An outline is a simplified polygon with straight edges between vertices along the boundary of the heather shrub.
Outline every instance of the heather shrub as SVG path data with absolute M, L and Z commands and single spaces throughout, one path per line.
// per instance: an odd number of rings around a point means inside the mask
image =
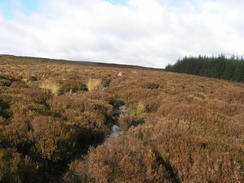
M 5 123 L 5 119 L 4 118 L 0 116 L 0 129 L 2 124 L 3 125 Z
M 124 115 L 120 115 L 118 122 L 121 128 L 125 130 L 126 130 L 132 126 L 136 126 L 144 123 L 144 119 L 141 117 L 136 116 L 127 114 L 122 114 Z
M 6 147 L 13 147 L 18 148 L 18 151 L 21 152 L 28 152 L 29 150 L 30 144 L 32 144 L 32 140 L 30 136 L 30 125 L 28 120 L 25 115 L 21 115 L 15 114 L 13 119 L 5 125 L 4 124 L 2 135 L 2 140 Z
M 6 76 L 0 75 L 0 87 L 3 86 L 7 86 L 7 87 L 11 85 L 11 79 L 10 78 Z
M 145 145 L 140 141 L 136 139 L 127 137 L 119 137 L 95 148 L 91 148 L 88 154 L 83 161 L 76 161 L 70 164 L 70 170 L 66 173 L 65 177 L 66 181 L 71 182 L 98 182 L 105 183 L 109 182 L 113 183 L 114 182 L 118 183 L 127 182 L 135 183 L 140 182 L 172 182 L 173 179 L 164 164 L 159 161 L 157 156 L 150 147 Z
M 26 106 L 28 111 L 28 115 L 29 115 L 31 119 L 34 116 L 39 115 L 48 116 L 57 117 L 61 117 L 61 114 L 55 111 L 53 111 L 49 108 L 48 104 L 44 103 L 45 104 L 37 103 L 32 103 L 27 105 Z
M 37 174 L 37 168 L 35 164 L 27 157 L 23 157 L 17 152 L 13 149 L 4 149 L 0 148 L 0 182 L 5 183 L 30 183 L 35 182 L 38 180 L 36 176 Z
M 87 89 L 86 85 L 79 81 L 75 80 L 61 80 L 58 82 L 60 86 L 60 94 L 63 94 L 69 92 L 71 94 L 78 91 L 86 91 Z
M 106 116 L 98 112 L 85 112 L 81 114 L 77 119 L 80 119 L 75 121 L 78 126 L 78 124 L 85 127 L 90 128 L 98 129 L 102 130 L 107 133 L 108 133 L 108 128 L 109 124 L 107 124 L 107 120 Z
M 111 80 L 112 80 L 110 75 L 109 75 L 105 77 L 103 77 L 102 82 L 103 87 L 109 87 L 109 86 L 111 82 Z
M 132 88 L 124 87 L 126 88 L 122 88 L 118 93 L 115 93 L 121 97 L 119 98 L 125 99 L 123 100 L 128 102 L 126 103 L 137 105 L 136 103 L 139 101 L 141 101 L 142 104 L 145 99 L 158 96 L 160 92 L 159 90 L 148 90 L 141 88 Z
M 175 95 L 179 94 L 179 91 L 175 88 L 168 88 L 170 89 L 166 89 L 165 92 L 166 93 L 170 95 Z
M 80 97 L 63 96 L 63 95 L 61 96 L 57 96 L 53 97 L 53 101 L 52 99 L 51 104 L 52 109 L 61 113 L 63 113 L 68 109 L 73 109 L 79 111 L 84 112 L 85 108 L 84 103 L 84 99 Z
M 28 79 L 30 81 L 37 81 L 39 79 L 35 76 L 29 76 Z
M 210 102 L 209 102 L 207 107 L 215 111 L 216 112 L 221 113 L 225 115 L 231 116 L 231 117 L 241 112 L 242 110 L 243 112 L 243 107 L 237 103 L 229 103 L 222 101 L 218 100 L 214 100 Z
M 67 119 L 74 124 L 81 125 L 79 126 L 90 128 L 94 128 L 107 129 L 106 124 L 107 119 L 112 115 L 113 109 L 112 105 L 111 105 L 107 103 L 102 100 L 93 100 L 82 97 L 58 96 L 53 98 L 51 106 L 52 106 L 52 110 L 56 111 L 62 115 L 64 119 Z
M 81 93 L 81 96 L 88 99 L 96 100 L 100 100 L 110 104 L 114 104 L 112 103 L 116 102 L 116 97 L 112 94 L 107 92 L 96 90 L 96 91 Z
M 0 99 L 0 118 L 1 116 L 5 118 L 9 118 L 10 116 L 9 110 L 8 110 L 10 106 L 8 102 L 7 102 L 1 98 Z
M 21 81 L 14 81 L 13 83 L 12 81 L 11 87 L 16 88 L 28 88 L 28 86 L 25 82 Z
M 65 125 L 64 121 L 50 117 L 38 116 L 32 121 L 31 122 L 31 127 L 33 130 L 32 135 L 36 142 L 35 145 L 37 152 L 40 153 L 42 158 L 54 161 L 62 161 L 70 158 L 75 151 L 77 151 L 77 145 L 78 141 L 77 140 L 79 133 L 79 129 L 68 125 Z
M 112 105 L 109 104 L 101 100 L 85 100 L 85 111 L 96 112 L 103 114 L 104 116 L 108 116 L 112 115 L 112 107 L 113 109 Z
M 0 86 L 7 86 L 7 87 L 11 85 L 11 81 L 7 79 L 0 79 Z
M 193 141 L 188 137 L 173 135 L 174 136 L 159 137 L 159 139 L 155 141 L 155 145 L 157 142 L 158 149 L 162 156 L 166 158 L 167 156 L 167 161 L 176 169 L 179 176 L 179 179 L 183 182 L 191 183 L 198 182 L 221 182 L 225 183 L 232 182 L 243 182 L 243 176 L 240 170 L 240 166 L 227 155 L 222 154 L 213 152 L 209 152 L 207 143 L 200 143 Z M 159 143 L 163 141 L 167 140 L 167 143 Z
M 43 104 L 47 104 L 47 101 L 52 97 L 50 92 L 47 90 L 36 88 L 27 88 L 23 89 L 23 94 L 30 97 L 37 103 Z
M 199 137 L 191 135 L 189 123 L 185 121 L 169 120 L 162 120 L 160 121 L 155 121 L 151 124 L 152 123 L 147 123 L 143 125 L 129 131 L 130 134 L 147 142 L 153 145 L 159 156 L 163 158 L 174 170 L 175 175 L 177 175 L 180 182 L 194 183 L 195 182 L 221 182 L 225 183 L 232 182 L 243 182 L 243 174 L 241 173 L 240 164 L 233 160 L 229 155 L 225 153 L 215 152 L 210 149 L 208 140 L 199 138 Z
M 64 162 L 72 158 L 75 154 L 83 151 L 90 145 L 95 144 L 103 140 L 103 133 L 98 130 L 86 128 L 78 125 L 71 122 L 62 120 L 57 118 L 41 116 L 36 116 L 31 122 L 31 126 L 32 132 L 31 136 L 35 140 L 35 144 L 36 152 L 40 154 L 42 158 L 49 160 L 53 162 Z
M 150 97 L 152 98 L 145 99 L 144 102 L 145 109 L 144 109 L 146 113 L 152 113 L 157 112 L 157 111 L 160 106 L 161 100 L 160 102 L 161 98 L 159 97 Z
M 176 119 L 183 119 L 191 121 L 207 121 L 208 117 L 208 109 L 204 108 L 201 106 L 194 104 L 188 104 L 180 103 L 182 104 L 175 105 L 168 114 L 168 116 L 173 118 Z
M 175 106 L 179 104 L 178 103 L 173 101 L 172 102 L 168 102 L 162 101 L 160 104 L 160 105 L 157 111 L 157 115 L 161 115 L 166 116 L 170 113 L 172 109 L 174 109 Z
M 158 83 L 152 82 L 142 82 L 142 88 L 149 89 L 158 89 L 160 86 Z

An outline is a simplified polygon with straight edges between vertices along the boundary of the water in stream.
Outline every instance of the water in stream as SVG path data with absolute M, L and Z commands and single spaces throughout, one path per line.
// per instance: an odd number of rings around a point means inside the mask
M 122 133 L 122 132 L 120 127 L 116 125 L 113 125 L 111 129 L 111 133 L 110 138 L 115 138 L 121 135 Z

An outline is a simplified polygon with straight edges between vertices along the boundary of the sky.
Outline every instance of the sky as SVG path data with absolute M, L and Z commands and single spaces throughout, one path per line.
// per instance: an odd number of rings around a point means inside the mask
M 0 54 L 12 54 L 20 56 L 30 56 L 63 59 L 78 60 L 136 65 L 151 67 L 163 68 L 168 64 L 173 64 L 179 59 L 185 56 L 196 56 L 201 55 L 216 56 L 220 54 L 230 55 L 244 56 L 244 0 L 145 0 L 0 0 Z

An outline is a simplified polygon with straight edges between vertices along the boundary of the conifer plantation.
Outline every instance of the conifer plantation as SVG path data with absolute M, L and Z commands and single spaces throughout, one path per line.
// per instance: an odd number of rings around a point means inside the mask
M 168 71 L 191 74 L 209 77 L 227 80 L 235 81 L 240 82 L 244 82 L 244 62 L 243 58 L 234 57 L 234 56 L 230 58 L 226 58 L 225 56 L 213 57 L 200 56 L 198 57 L 186 57 L 181 60 L 179 60 L 176 64 L 172 65 L 168 65 L 165 70 Z

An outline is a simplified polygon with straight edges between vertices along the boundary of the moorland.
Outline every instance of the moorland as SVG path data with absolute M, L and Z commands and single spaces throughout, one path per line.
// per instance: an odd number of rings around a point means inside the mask
M 240 83 L 198 76 L 183 74 L 148 68 L 52 60 L 48 59 L 7 56 L 0 56 L 0 183 L 39 183 L 44 182 L 65 183 L 240 183 L 244 182 L 244 84 Z M 111 136 L 112 129 L 116 124 L 121 130 L 118 136 Z

